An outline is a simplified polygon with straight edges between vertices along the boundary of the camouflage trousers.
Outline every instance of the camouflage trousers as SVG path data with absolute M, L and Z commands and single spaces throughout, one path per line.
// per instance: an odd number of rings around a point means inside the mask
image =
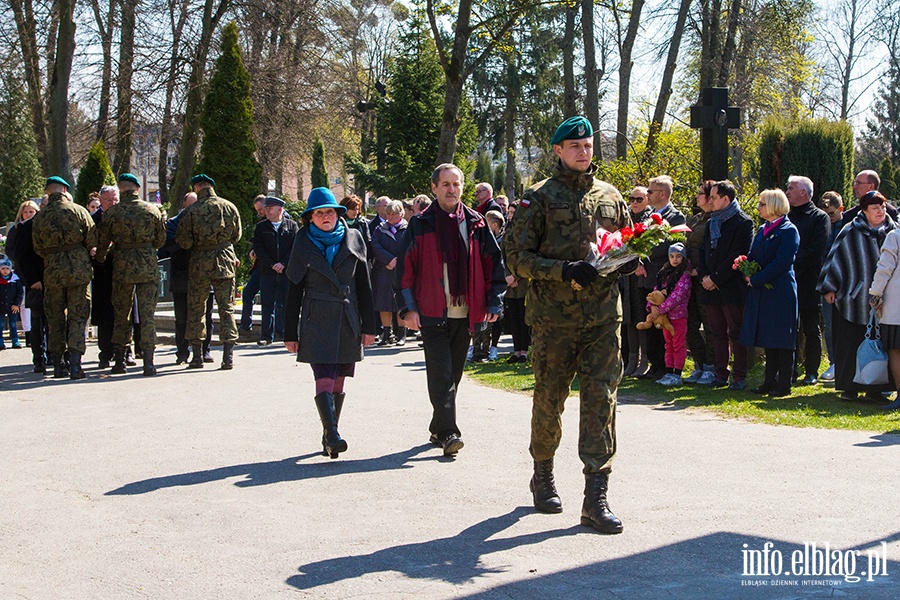
M 115 348 L 123 348 L 131 344 L 133 331 L 132 322 L 132 314 L 136 300 L 138 319 L 140 326 L 140 342 L 142 350 L 150 350 L 156 347 L 156 333 L 154 316 L 159 295 L 159 282 L 149 282 L 133 283 L 114 279 L 111 298 L 114 315 L 114 323 L 112 341 Z
M 191 344 L 202 344 L 206 336 L 206 305 L 211 286 L 218 308 L 220 325 L 219 332 L 219 340 L 223 343 L 235 343 L 238 339 L 238 331 L 234 316 L 235 288 L 235 278 L 210 279 L 190 277 L 188 287 L 188 305 L 185 338 Z
M 534 327 L 533 332 L 533 366 L 535 382 L 531 428 L 530 453 L 535 460 L 546 460 L 552 458 L 559 445 L 562 432 L 561 417 L 574 375 L 578 374 L 580 389 L 580 417 L 578 442 L 579 456 L 584 465 L 584 474 L 593 473 L 610 468 L 616 449 L 615 423 L 616 393 L 623 369 L 620 353 L 619 322 L 612 322 L 601 326 L 585 329 L 566 327 Z
M 48 330 L 48 351 L 55 356 L 61 356 L 66 350 L 83 355 L 86 349 L 85 336 L 85 330 L 90 314 L 91 299 L 89 283 L 68 287 L 45 285 L 44 290 L 44 309 Z

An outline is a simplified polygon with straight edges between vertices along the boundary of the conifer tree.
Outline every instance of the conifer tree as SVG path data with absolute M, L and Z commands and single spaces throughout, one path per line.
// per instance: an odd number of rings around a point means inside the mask
M 234 203 L 240 211 L 245 237 L 252 234 L 252 227 L 255 222 L 252 204 L 261 187 L 262 169 L 255 156 L 257 149 L 252 133 L 253 118 L 249 74 L 244 66 L 238 41 L 238 29 L 233 21 L 224 26 L 220 46 L 220 55 L 216 61 L 205 100 L 201 123 L 203 141 L 196 171 L 205 173 L 216 181 L 216 193 Z
M 881 182 L 879 190 L 888 200 L 896 200 L 897 184 L 896 178 L 898 169 L 894 169 L 893 165 L 890 158 L 886 156 L 883 160 L 878 171 Z
M 78 175 L 74 197 L 75 202 L 83 206 L 87 205 L 90 192 L 98 192 L 103 185 L 111 185 L 115 183 L 115 176 L 109 163 L 107 154 L 102 140 L 99 140 L 92 145 L 84 165 Z
M 21 82 L 11 71 L 4 79 L 0 92 L 0 172 L 0 219 L 4 223 L 13 220 L 22 201 L 41 195 L 43 179 L 26 97 Z
M 330 188 L 329 179 L 325 163 L 325 148 L 323 140 L 317 135 L 316 135 L 313 147 L 311 173 L 311 185 L 313 188 L 320 187 Z

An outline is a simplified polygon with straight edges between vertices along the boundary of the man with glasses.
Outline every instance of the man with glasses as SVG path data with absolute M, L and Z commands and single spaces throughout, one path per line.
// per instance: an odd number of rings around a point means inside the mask
M 854 195 L 857 200 L 857 205 L 848 210 L 844 211 L 841 221 L 843 227 L 852 221 L 860 211 L 859 204 L 860 199 L 867 193 L 871 191 L 878 191 L 881 181 L 877 172 L 873 170 L 863 170 L 856 176 L 852 185 Z M 885 205 L 888 216 L 893 220 L 897 222 L 898 213 L 897 209 L 889 203 Z

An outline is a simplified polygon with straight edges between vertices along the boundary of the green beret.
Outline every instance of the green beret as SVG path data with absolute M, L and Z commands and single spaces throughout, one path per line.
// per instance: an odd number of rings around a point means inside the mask
M 119 175 L 118 182 L 130 182 L 140 187 L 140 183 L 137 177 L 130 173 L 124 173 Z
M 192 177 L 190 183 L 193 185 L 201 182 L 205 182 L 210 184 L 211 186 L 215 187 L 215 182 L 210 176 L 201 173 L 196 175 Z
M 591 124 L 585 117 L 577 116 L 565 120 L 557 129 L 551 140 L 551 145 L 559 144 L 568 139 L 581 139 L 593 136 L 593 129 Z
M 47 178 L 45 184 L 45 188 L 52 184 L 59 184 L 65 186 L 68 190 L 71 186 L 67 181 L 61 177 L 57 176 L 52 176 Z

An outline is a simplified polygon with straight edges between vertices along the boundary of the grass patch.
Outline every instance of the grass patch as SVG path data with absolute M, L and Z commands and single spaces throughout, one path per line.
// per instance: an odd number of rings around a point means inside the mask
M 758 396 L 748 391 L 762 382 L 762 367 L 758 365 L 751 370 L 746 391 L 732 391 L 688 384 L 681 386 L 664 388 L 652 381 L 625 378 L 619 388 L 619 396 L 623 402 L 635 401 L 651 404 L 701 408 L 729 418 L 738 418 L 772 425 L 869 431 L 883 433 L 900 434 L 900 411 L 885 412 L 875 403 L 841 401 L 836 390 L 819 385 L 795 387 L 791 397 L 773 399 Z M 501 360 L 490 363 L 467 364 L 466 374 L 484 385 L 508 391 L 530 394 L 534 388 L 533 373 L 529 364 L 509 364 Z M 579 389 L 577 377 L 570 388 L 576 393 Z

